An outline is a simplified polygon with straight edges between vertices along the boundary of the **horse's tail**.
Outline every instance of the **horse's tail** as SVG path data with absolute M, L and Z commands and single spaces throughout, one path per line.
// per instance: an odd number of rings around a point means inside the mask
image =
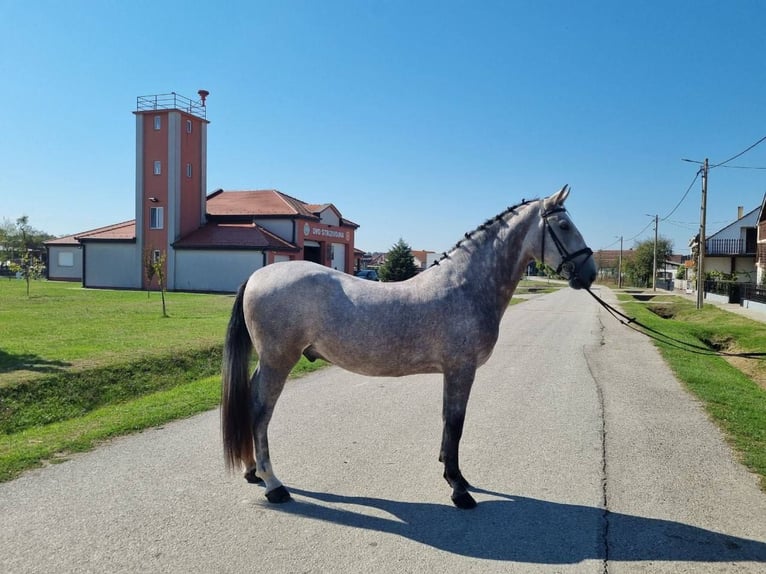
M 252 343 L 245 323 L 243 302 L 246 283 L 243 283 L 236 296 L 227 330 L 223 352 L 221 426 L 225 461 L 228 468 L 237 468 L 242 461 L 252 460 L 253 442 L 251 412 L 251 400 L 248 368 L 252 349 Z

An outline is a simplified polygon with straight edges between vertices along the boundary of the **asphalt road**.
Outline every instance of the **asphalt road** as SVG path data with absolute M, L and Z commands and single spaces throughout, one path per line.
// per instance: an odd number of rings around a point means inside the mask
M 261 488 L 224 472 L 216 411 L 118 440 L 64 463 L 30 472 L 10 483 L 0 484 L 0 572 L 296 572 L 592 572 L 766 572 L 766 495 L 758 489 L 756 478 L 744 469 L 697 402 L 674 379 L 651 344 L 604 313 L 586 293 L 564 290 L 509 308 L 493 358 L 478 372 L 461 446 L 462 470 L 476 488 L 477 508 L 466 512 L 453 508 L 439 462 L 441 383 L 440 376 L 416 376 L 397 379 L 365 378 L 332 367 L 287 385 L 271 426 L 272 458 L 277 474 L 293 492 L 293 502 L 269 506 Z

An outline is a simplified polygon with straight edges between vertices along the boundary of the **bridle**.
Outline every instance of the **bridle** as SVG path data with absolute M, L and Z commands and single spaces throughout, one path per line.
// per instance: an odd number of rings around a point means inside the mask
M 593 254 L 592 250 L 587 246 L 572 253 L 569 252 L 564 244 L 555 232 L 553 228 L 548 222 L 548 217 L 554 214 L 567 211 L 563 206 L 556 206 L 541 213 L 541 217 L 543 220 L 543 230 L 541 256 L 541 261 L 544 265 L 546 230 L 548 231 L 562 259 L 555 271 L 555 273 L 569 279 L 575 274 L 576 267 L 573 260 L 578 257 L 583 255 L 587 256 L 582 261 L 583 264 Z

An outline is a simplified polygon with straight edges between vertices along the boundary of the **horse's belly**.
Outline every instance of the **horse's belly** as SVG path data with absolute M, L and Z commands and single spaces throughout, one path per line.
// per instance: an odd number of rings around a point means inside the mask
M 387 352 L 383 351 L 374 353 L 366 352 L 335 352 L 331 349 L 327 349 L 311 346 L 312 354 L 317 355 L 336 365 L 349 371 L 368 376 L 379 376 L 396 377 L 414 374 L 437 373 L 442 371 L 441 361 L 431 357 L 409 353 L 403 354 L 397 351 Z

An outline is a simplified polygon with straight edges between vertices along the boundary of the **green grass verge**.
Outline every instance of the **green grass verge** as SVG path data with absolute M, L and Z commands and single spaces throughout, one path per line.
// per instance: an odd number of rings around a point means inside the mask
M 4 434 L 0 433 L 0 482 L 13 479 L 26 470 L 40 466 L 46 462 L 58 462 L 66 459 L 66 454 L 90 450 L 104 440 L 138 431 L 197 414 L 217 407 L 220 402 L 220 375 L 214 375 L 120 402 L 99 407 L 85 414 L 49 424 L 30 426 L 21 431 Z M 326 363 L 319 361 L 311 363 L 303 357 L 293 370 L 292 377 L 298 377 L 324 367 Z
M 79 417 L 99 407 L 122 402 L 140 396 L 190 383 L 196 380 L 220 373 L 223 347 L 219 346 L 160 357 L 147 357 L 129 362 L 82 370 L 71 370 L 0 387 L 0 433 L 10 434 L 32 427 Z
M 724 431 L 729 441 L 739 454 L 743 463 L 761 477 L 761 486 L 766 491 L 766 391 L 752 379 L 761 378 L 766 371 L 766 361 L 751 360 L 737 368 L 721 357 L 695 354 L 658 341 L 657 346 L 675 374 L 704 404 L 710 416 Z M 654 307 L 634 302 L 629 295 L 619 295 L 625 311 L 650 327 L 682 341 L 732 349 L 744 352 L 758 352 L 766 349 L 766 325 L 722 310 L 712 305 L 705 305 L 702 310 L 697 310 L 692 302 L 676 297 Z M 669 318 L 664 318 L 653 312 L 652 308 Z
M 42 281 L 32 283 L 31 296 L 27 298 L 23 281 L 0 281 L 0 481 L 12 479 L 28 468 L 63 459 L 67 453 L 88 450 L 101 441 L 215 408 L 220 403 L 220 372 L 222 343 L 233 300 L 232 296 L 173 293 L 166 294 L 170 318 L 162 317 L 159 295 L 132 291 L 85 290 L 74 284 Z M 295 377 L 320 368 L 327 363 L 301 360 L 292 371 Z

